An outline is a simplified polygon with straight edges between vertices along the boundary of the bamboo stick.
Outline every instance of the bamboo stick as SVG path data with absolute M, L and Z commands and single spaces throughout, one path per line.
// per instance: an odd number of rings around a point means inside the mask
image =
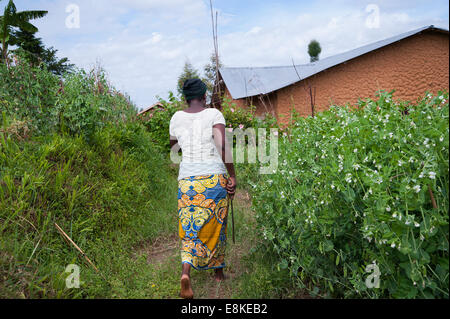
M 103 275 L 98 269 L 86 255 L 82 249 L 67 235 L 57 223 L 54 223 L 54 224 L 58 231 L 63 237 L 67 243 L 69 243 L 75 247 L 82 255 L 85 259 L 94 269 L 97 273 L 101 275 L 102 278 L 106 281 L 107 281 L 105 277 Z

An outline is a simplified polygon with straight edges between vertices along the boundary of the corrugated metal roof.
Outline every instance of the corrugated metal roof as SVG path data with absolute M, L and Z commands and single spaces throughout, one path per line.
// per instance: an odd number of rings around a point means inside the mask
M 300 81 L 299 76 L 303 80 L 313 75 L 362 55 L 419 33 L 425 30 L 433 30 L 448 33 L 448 30 L 437 28 L 431 25 L 401 34 L 387 39 L 372 43 L 350 51 L 319 60 L 318 62 L 294 66 L 264 67 L 226 67 L 220 69 L 220 73 L 229 91 L 234 99 L 238 99 L 272 92 Z

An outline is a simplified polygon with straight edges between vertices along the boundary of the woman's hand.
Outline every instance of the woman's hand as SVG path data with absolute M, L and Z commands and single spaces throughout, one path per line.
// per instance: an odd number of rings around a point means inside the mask
M 236 177 L 234 176 L 228 178 L 226 187 L 228 194 L 232 200 L 234 197 L 237 184 L 236 181 Z

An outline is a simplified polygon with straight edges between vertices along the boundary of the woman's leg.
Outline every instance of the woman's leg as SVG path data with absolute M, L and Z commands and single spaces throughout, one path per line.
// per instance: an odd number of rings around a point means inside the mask
M 221 282 L 221 281 L 225 280 L 225 276 L 223 270 L 223 268 L 217 268 L 219 269 L 215 269 L 215 275 L 214 277 L 217 282 Z
M 182 266 L 182 275 L 188 275 L 186 276 L 190 277 L 190 273 L 191 265 L 188 263 L 183 263 Z
M 193 297 L 193 291 L 191 286 L 190 277 L 190 273 L 191 265 L 187 263 L 183 263 L 182 266 L 181 287 L 181 292 L 180 294 L 181 298 L 188 299 L 192 299 Z

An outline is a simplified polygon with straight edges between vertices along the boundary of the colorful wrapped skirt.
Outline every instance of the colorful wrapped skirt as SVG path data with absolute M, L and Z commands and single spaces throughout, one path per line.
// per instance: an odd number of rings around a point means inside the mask
M 222 268 L 226 266 L 224 261 L 225 255 L 227 227 L 228 201 L 226 187 L 227 179 L 227 175 L 223 174 L 216 175 L 198 176 L 186 178 L 179 181 L 178 198 L 179 234 L 182 241 L 181 256 L 182 264 L 187 263 L 196 269 L 202 270 Z

